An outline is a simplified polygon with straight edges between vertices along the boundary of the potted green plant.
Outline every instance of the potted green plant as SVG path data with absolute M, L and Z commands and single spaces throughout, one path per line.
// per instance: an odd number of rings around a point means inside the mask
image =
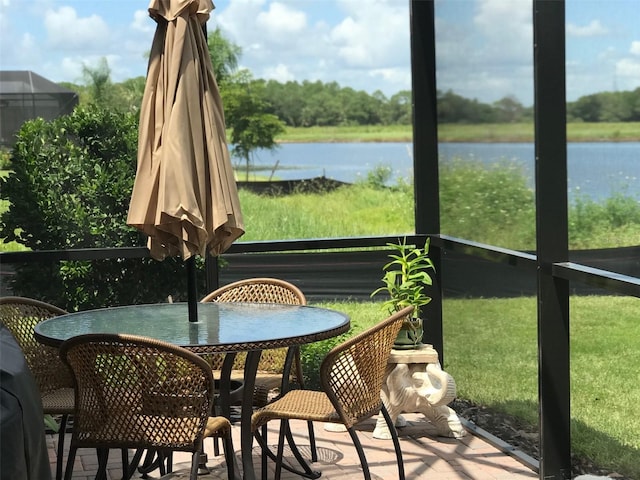
M 383 302 L 383 308 L 387 309 L 390 314 L 411 305 L 415 307 L 412 317 L 404 323 L 394 345 L 395 349 L 416 349 L 420 344 L 423 332 L 422 307 L 428 304 L 432 299 L 425 291 L 425 286 L 432 286 L 432 278 L 428 271 L 431 270 L 435 271 L 435 267 L 429 256 L 429 237 L 425 243 L 424 248 L 408 245 L 404 237 L 401 242 L 386 244 L 396 251 L 388 256 L 393 259 L 383 267 L 384 274 L 382 278 L 383 286 L 372 292 L 371 298 L 380 293 L 388 293 L 389 299 Z

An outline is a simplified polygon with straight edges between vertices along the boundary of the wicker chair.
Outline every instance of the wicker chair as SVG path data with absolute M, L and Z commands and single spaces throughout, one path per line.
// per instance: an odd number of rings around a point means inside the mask
M 259 277 L 242 280 L 228 284 L 213 291 L 203 298 L 200 302 L 241 302 L 274 303 L 296 305 L 307 305 L 306 297 L 300 289 L 289 282 L 280 279 Z M 288 390 L 290 381 L 296 383 L 302 388 L 304 387 L 303 376 L 299 348 L 293 347 L 288 349 L 284 348 L 264 350 L 261 355 L 254 391 L 253 402 L 254 406 L 261 407 L 267 404 L 269 392 L 279 388 L 283 391 Z M 233 366 L 232 379 L 237 381 L 242 380 L 242 369 L 247 354 L 237 354 Z M 309 422 L 309 434 L 313 461 L 317 461 L 317 453 L 312 422 Z M 216 355 L 208 359 L 215 371 L 221 368 L 224 355 Z M 289 354 L 293 363 L 293 371 L 288 378 L 283 378 L 286 359 Z M 240 398 L 237 391 L 232 400 Z
M 74 413 L 74 398 L 72 378 L 70 372 L 62 363 L 59 358 L 57 349 L 40 344 L 34 337 L 34 326 L 42 320 L 67 313 L 58 307 L 34 299 L 19 297 L 1 297 L 0 302 L 0 320 L 11 332 L 21 348 L 40 391 L 44 413 L 51 415 L 61 415 L 61 422 L 59 427 L 56 472 L 56 480 L 62 479 L 64 438 L 67 426 L 68 417 Z
M 202 299 L 201 302 L 241 302 L 274 303 L 294 305 L 306 305 L 306 298 L 300 289 L 289 282 L 273 278 L 252 278 L 231 283 L 212 292 Z M 258 374 L 256 378 L 256 394 L 253 405 L 262 406 L 267 403 L 266 395 L 270 391 L 281 386 L 283 371 L 288 349 L 284 348 L 263 350 L 258 367 Z M 292 376 L 298 383 L 302 383 L 302 371 L 299 352 L 296 348 L 292 353 L 295 355 Z M 233 368 L 237 371 L 242 369 L 245 361 L 245 354 L 236 355 Z M 213 366 L 219 368 L 222 364 L 223 355 L 220 355 Z
M 60 349 L 61 360 L 71 368 L 76 394 L 76 408 L 73 431 L 65 476 L 65 480 L 71 479 L 76 450 L 83 447 L 98 448 L 98 477 L 102 474 L 106 479 L 106 466 L 109 449 L 137 449 L 132 463 L 123 455 L 123 478 L 130 478 L 138 463 L 144 449 L 154 450 L 166 455 L 174 451 L 193 452 L 190 480 L 197 479 L 200 455 L 204 437 L 223 437 L 228 478 L 233 479 L 235 459 L 231 437 L 231 424 L 225 417 L 209 417 L 213 406 L 214 384 L 211 370 L 207 362 L 188 350 L 171 344 L 140 336 L 109 334 L 89 334 L 74 337 L 64 342 Z
M 365 479 L 370 480 L 371 476 L 364 452 L 354 427 L 360 423 L 381 411 L 391 432 L 397 459 L 400 480 L 404 480 L 404 467 L 397 432 L 381 399 L 380 394 L 388 359 L 396 337 L 404 320 L 412 313 L 414 307 L 410 306 L 392 315 L 378 324 L 335 347 L 327 354 L 320 367 L 321 392 L 305 390 L 291 390 L 280 398 L 255 412 L 252 417 L 252 429 L 263 451 L 263 478 L 266 478 L 266 455 L 270 453 L 265 441 L 256 431 L 270 420 L 281 419 L 280 432 L 276 462 L 276 479 L 280 479 L 285 434 L 291 439 L 288 420 L 295 419 L 341 424 L 347 428 L 358 454 Z M 301 458 L 294 443 L 290 439 L 290 445 L 295 456 Z

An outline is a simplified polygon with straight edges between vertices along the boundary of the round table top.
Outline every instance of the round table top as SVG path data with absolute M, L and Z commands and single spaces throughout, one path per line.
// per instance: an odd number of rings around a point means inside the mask
M 350 324 L 349 317 L 343 313 L 319 307 L 265 303 L 197 303 L 198 322 L 189 322 L 187 303 L 137 305 L 116 307 L 72 313 L 44 320 L 35 327 L 35 337 L 42 343 L 57 347 L 64 341 L 74 336 L 92 333 L 114 333 L 146 336 L 185 347 L 206 347 L 209 352 L 222 351 L 226 352 L 256 350 L 305 344 L 329 338 L 348 331 Z

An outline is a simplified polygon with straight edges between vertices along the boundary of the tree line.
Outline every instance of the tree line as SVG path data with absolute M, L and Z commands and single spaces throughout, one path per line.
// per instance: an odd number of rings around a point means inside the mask
M 274 128 L 274 122 L 279 121 L 284 126 L 298 127 L 368 125 L 410 125 L 412 121 L 412 91 L 404 90 L 389 96 L 378 90 L 372 93 L 341 86 L 337 83 L 305 80 L 282 83 L 275 80 L 255 79 L 249 69 L 238 70 L 238 61 L 242 52 L 241 48 L 226 38 L 218 27 L 208 37 L 209 52 L 220 89 L 227 117 L 238 118 L 237 108 L 241 107 L 244 116 L 248 109 L 259 109 L 261 115 L 274 115 L 262 118 Z M 520 123 L 533 121 L 533 106 L 525 107 L 512 95 L 488 104 L 447 91 L 437 91 L 438 119 L 440 123 Z M 80 103 L 98 103 L 124 110 L 136 109 L 140 105 L 146 78 L 139 77 L 111 84 L 107 62 L 103 60 L 96 69 L 84 68 L 85 85 L 62 84 L 80 94 Z M 567 121 L 572 122 L 623 122 L 640 121 L 640 87 L 632 91 L 598 93 L 585 96 L 567 104 Z
M 271 114 L 286 126 L 295 127 L 367 125 L 410 125 L 412 121 L 412 98 L 410 90 L 404 90 L 388 97 L 379 90 L 371 94 L 348 87 L 342 87 L 337 83 L 305 80 L 282 83 L 275 80 L 254 79 L 248 70 L 226 76 L 220 87 L 226 112 L 232 112 L 234 105 L 242 104 L 237 95 L 252 95 L 254 104 L 259 104 L 264 113 Z M 438 117 L 439 123 L 481 124 L 486 123 L 525 123 L 533 121 L 533 107 L 526 107 L 510 95 L 492 103 L 481 102 L 476 99 L 468 99 L 449 90 L 437 92 Z M 632 91 L 594 93 L 567 103 L 567 122 L 640 122 L 640 87 Z M 84 86 L 64 84 L 80 94 L 81 101 L 92 102 L 97 96 L 102 98 L 106 104 L 125 110 L 139 108 L 146 78 L 138 77 L 120 83 L 99 87 L 90 82 Z

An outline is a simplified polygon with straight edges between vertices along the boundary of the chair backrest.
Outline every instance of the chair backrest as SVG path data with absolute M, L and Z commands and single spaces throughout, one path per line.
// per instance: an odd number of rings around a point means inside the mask
M 34 328 L 40 321 L 68 313 L 53 305 L 33 299 L 13 296 L 0 298 L 0 320 L 14 336 L 24 355 L 28 365 L 35 379 L 41 394 L 61 388 L 72 388 L 72 380 L 69 370 L 62 363 L 59 358 L 58 349 L 43 345 L 36 340 L 34 334 Z
M 203 302 L 243 302 L 274 303 L 300 305 L 306 305 L 306 298 L 300 289 L 289 282 L 283 280 L 272 278 L 250 278 L 228 284 L 213 291 L 201 300 Z
M 379 412 L 381 407 L 380 393 L 390 352 L 403 322 L 409 317 L 414 309 L 412 305 L 395 313 L 381 322 L 335 347 L 327 354 L 320 367 L 320 376 L 322 388 L 328 396 L 345 426 L 350 427 Z
M 258 277 L 237 281 L 226 285 L 215 290 L 203 298 L 200 302 L 241 302 L 274 303 L 294 305 L 307 305 L 306 297 L 300 289 L 291 283 L 280 279 L 264 277 Z M 283 371 L 287 352 L 286 348 L 263 350 L 259 366 L 259 371 L 279 373 Z M 223 356 L 215 355 L 208 358 L 214 369 L 220 369 Z M 239 354 L 234 363 L 234 368 L 243 369 L 245 354 Z
M 76 409 L 72 442 L 79 447 L 138 448 L 162 448 L 195 452 L 200 447 L 208 418 L 212 409 L 214 390 L 213 378 L 209 365 L 195 354 L 183 348 L 171 344 L 140 336 L 111 334 L 88 334 L 70 338 L 60 347 L 60 356 L 72 371 L 75 385 Z

